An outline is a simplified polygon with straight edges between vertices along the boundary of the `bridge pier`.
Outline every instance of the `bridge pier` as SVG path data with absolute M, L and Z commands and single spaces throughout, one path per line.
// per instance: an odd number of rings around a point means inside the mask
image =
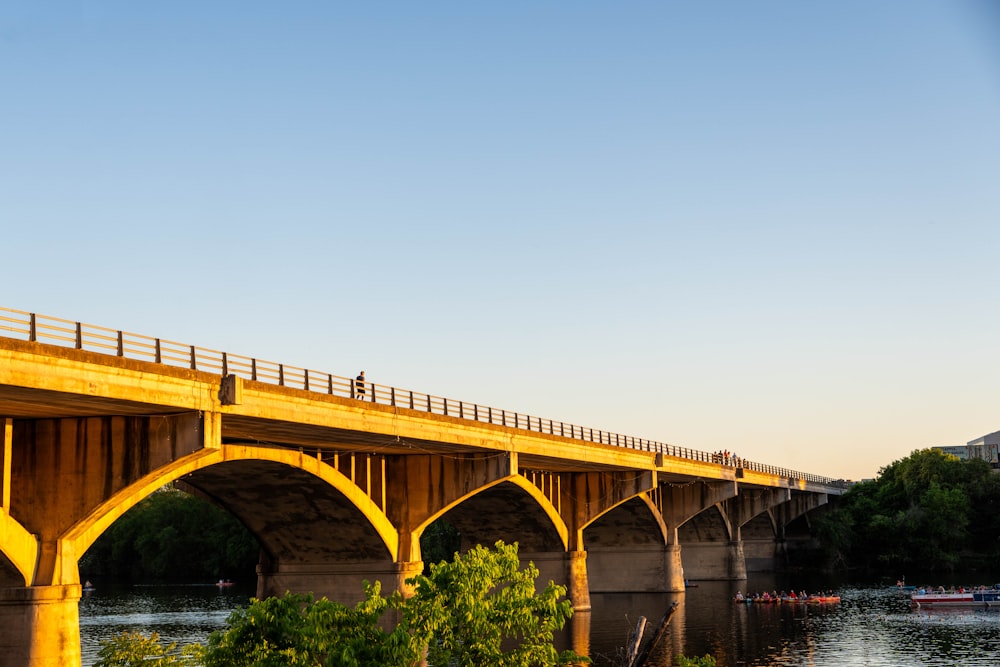
M 81 655 L 78 606 L 82 590 L 79 584 L 4 588 L 0 591 L 0 667 L 63 667 L 81 664 Z
M 540 572 L 536 581 L 536 589 L 543 589 L 550 581 L 566 587 L 568 598 L 571 602 L 575 611 L 586 611 L 591 609 L 589 579 L 587 562 L 589 554 L 585 551 L 573 551 L 569 552 L 519 552 L 519 559 L 524 567 L 530 560 Z
M 406 584 L 406 580 L 422 573 L 424 565 L 422 561 L 399 563 L 384 561 L 339 561 L 318 563 L 262 563 L 258 565 L 258 581 L 256 595 L 258 599 L 283 596 L 286 592 L 301 593 L 312 593 L 317 600 L 324 597 L 336 602 L 351 606 L 364 599 L 364 581 L 381 582 L 382 595 L 386 596 L 397 589 L 407 596 L 412 592 L 412 587 Z
M 590 577 L 592 582 L 591 591 L 595 593 L 640 592 L 656 593 L 684 591 L 684 571 L 681 561 L 681 549 L 679 545 L 638 545 L 612 549 L 607 548 L 595 549 L 590 552 Z
M 742 541 L 738 539 L 724 542 L 701 542 L 684 544 L 684 553 L 688 571 L 693 579 L 716 580 L 747 580 L 747 571 Z

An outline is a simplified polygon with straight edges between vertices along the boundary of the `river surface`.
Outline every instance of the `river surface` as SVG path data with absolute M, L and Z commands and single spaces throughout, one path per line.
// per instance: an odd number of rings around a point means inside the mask
M 752 576 L 747 582 L 700 582 L 684 594 L 593 594 L 591 613 L 577 613 L 557 644 L 589 654 L 596 667 L 621 666 L 626 644 L 640 617 L 648 618 L 647 641 L 673 602 L 680 603 L 651 653 L 652 663 L 658 667 L 674 666 L 677 653 L 692 656 L 713 655 L 719 667 L 766 666 L 837 667 L 847 666 L 897 667 L 1000 666 L 1000 610 L 962 609 L 912 610 L 906 594 L 888 585 L 821 582 L 843 598 L 838 605 L 735 604 L 731 600 L 736 591 L 782 590 L 782 583 L 790 588 L 793 582 L 769 576 Z M 96 591 L 85 594 L 80 604 L 81 647 L 84 667 L 94 665 L 101 641 L 124 631 L 157 632 L 167 642 L 204 643 L 211 631 L 223 628 L 232 609 L 248 604 L 253 587 L 218 588 L 212 584 L 196 586 L 141 586 L 122 588 L 100 585 Z M 949 581 L 933 580 L 921 583 L 992 584 L 992 580 L 967 577 Z M 794 588 L 810 590 L 801 580 Z

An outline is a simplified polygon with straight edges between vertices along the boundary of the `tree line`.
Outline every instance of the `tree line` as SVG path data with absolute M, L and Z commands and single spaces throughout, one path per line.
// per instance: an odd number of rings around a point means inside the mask
M 923 449 L 881 468 L 875 479 L 855 484 L 842 496 L 833 500 L 829 510 L 813 523 L 813 531 L 823 546 L 830 567 L 836 569 L 862 570 L 871 573 L 940 572 L 994 567 L 1000 554 L 1000 478 L 986 461 L 978 459 L 963 460 L 937 449 Z

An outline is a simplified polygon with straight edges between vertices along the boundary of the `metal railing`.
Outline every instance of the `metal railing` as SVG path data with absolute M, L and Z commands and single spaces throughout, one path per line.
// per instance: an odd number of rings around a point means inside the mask
M 845 481 L 741 459 L 735 461 L 723 459 L 719 453 L 712 453 L 505 410 L 364 381 L 363 392 L 355 379 L 229 353 L 23 311 L 0 308 L 0 336 L 67 347 L 114 356 L 224 375 L 236 375 L 248 380 L 289 387 L 398 407 L 596 443 L 640 450 L 696 461 L 715 463 L 788 478 L 789 482 L 802 481 L 843 488 L 850 484 Z

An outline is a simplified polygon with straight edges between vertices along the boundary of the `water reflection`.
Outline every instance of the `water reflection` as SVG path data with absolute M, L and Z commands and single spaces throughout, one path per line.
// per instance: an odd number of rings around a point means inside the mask
M 688 590 L 650 664 L 660 667 L 674 665 L 677 654 L 690 656 L 713 655 L 719 666 L 784 666 L 839 667 L 845 665 L 912 666 L 994 666 L 1000 664 L 1000 610 L 968 609 L 911 611 L 906 595 L 888 587 L 839 587 L 841 603 L 829 605 L 793 604 L 737 604 L 731 601 L 737 587 L 726 583 L 702 583 L 698 588 Z M 638 615 L 658 620 L 674 598 L 668 595 L 592 595 L 590 651 L 596 667 L 620 665 L 621 651 Z M 773 590 L 769 584 L 753 590 Z
M 113 587 L 105 585 L 92 592 L 84 593 L 79 609 L 82 665 L 88 667 L 96 662 L 102 641 L 124 632 L 139 632 L 147 636 L 157 631 L 165 644 L 176 642 L 181 646 L 193 643 L 205 643 L 210 633 L 225 626 L 226 619 L 234 608 L 248 605 L 252 592 L 239 587 L 219 588 L 214 585 Z

